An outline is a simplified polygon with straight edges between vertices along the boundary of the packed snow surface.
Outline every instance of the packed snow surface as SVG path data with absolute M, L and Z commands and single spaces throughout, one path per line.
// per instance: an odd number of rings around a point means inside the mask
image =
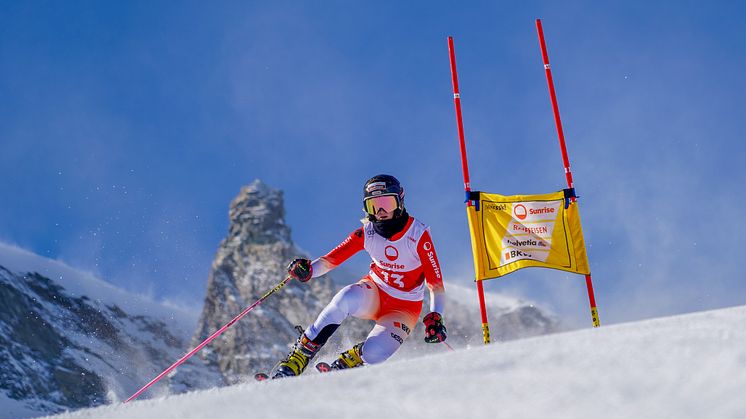
M 60 417 L 91 418 L 336 418 L 591 418 L 746 418 L 746 306 L 603 327 L 449 351 L 445 345 L 435 344 L 422 357 L 395 360 L 379 365 L 322 375 L 310 370 L 303 377 L 265 382 L 250 382 L 235 386 L 155 399 L 143 400 L 68 413 Z

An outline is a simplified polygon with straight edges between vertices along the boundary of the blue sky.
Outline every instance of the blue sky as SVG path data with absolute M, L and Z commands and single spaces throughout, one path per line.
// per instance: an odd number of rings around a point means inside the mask
M 227 228 L 228 204 L 242 186 L 256 178 L 285 191 L 287 217 L 296 243 L 314 255 L 322 255 L 358 225 L 362 182 L 380 172 L 395 174 L 406 185 L 409 212 L 431 225 L 447 280 L 467 284 L 473 274 L 465 215 L 446 38 L 454 35 L 473 188 L 504 194 L 545 193 L 563 188 L 565 183 L 533 19 L 543 20 L 576 185 L 602 322 L 607 323 L 746 303 L 746 284 L 741 266 L 744 165 L 746 161 L 743 70 L 746 58 L 743 6 L 735 2 L 524 2 L 236 2 L 130 2 L 1 2 L 0 11 L 0 239 L 93 272 L 122 288 L 199 306 L 203 298 L 210 264 Z M 546 270 L 526 270 L 486 284 L 486 288 L 538 300 L 575 325 L 590 325 L 583 277 Z M 355 258 L 350 266 L 364 274 L 365 258 Z

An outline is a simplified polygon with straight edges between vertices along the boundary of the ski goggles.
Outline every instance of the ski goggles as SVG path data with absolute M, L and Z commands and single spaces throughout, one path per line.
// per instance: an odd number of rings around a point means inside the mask
M 390 213 L 394 211 L 400 207 L 399 200 L 397 195 L 381 195 L 379 196 L 371 197 L 364 200 L 364 208 L 367 213 L 374 216 L 377 214 L 380 209 L 382 209 L 388 213 Z

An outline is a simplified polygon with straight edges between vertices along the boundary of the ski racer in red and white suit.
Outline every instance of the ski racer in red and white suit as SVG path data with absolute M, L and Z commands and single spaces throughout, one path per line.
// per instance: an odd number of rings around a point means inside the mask
M 328 273 L 361 250 L 367 251 L 372 260 L 368 274 L 359 281 L 341 289 L 300 337 L 287 357 L 279 363 L 272 373 L 273 378 L 298 375 L 304 371 L 309 362 L 348 316 L 372 320 L 376 323 L 365 341 L 342 353 L 330 366 L 333 370 L 383 362 L 396 352 L 414 329 L 423 304 L 425 286 L 430 290 L 430 313 L 423 318 L 426 330 L 425 341 L 432 343 L 446 340 L 446 330 L 442 318 L 445 296 L 441 270 L 436 252 L 427 226 L 407 213 L 403 205 L 404 191 L 397 179 L 389 175 L 378 175 L 365 182 L 363 207 L 367 214 L 363 227 L 354 231 L 341 243 L 326 255 L 313 261 L 301 258 L 293 260 L 288 267 L 288 273 L 303 282 Z
M 321 276 L 336 267 L 356 253 L 364 249 L 368 252 L 372 260 L 369 273 L 360 281 L 342 289 L 322 312 L 314 323 L 305 333 L 312 340 L 330 324 L 339 325 L 348 316 L 377 321 L 376 325 L 364 343 L 361 356 L 365 363 L 372 364 L 384 361 L 395 352 L 415 327 L 422 308 L 425 285 L 430 291 L 430 312 L 443 313 L 444 303 L 444 287 L 437 255 L 427 226 L 411 216 L 407 220 L 404 230 L 387 239 L 376 233 L 371 222 L 352 233 L 339 245 L 326 255 L 314 261 L 312 265 L 313 277 Z

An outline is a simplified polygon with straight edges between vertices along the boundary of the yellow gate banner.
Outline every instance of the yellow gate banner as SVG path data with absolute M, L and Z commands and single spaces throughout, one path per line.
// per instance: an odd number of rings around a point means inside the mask
M 582 274 L 590 273 L 577 204 L 566 196 L 566 190 L 548 194 L 507 196 L 478 192 L 477 206 L 467 206 L 467 213 L 472 241 L 472 246 L 477 281 L 499 277 L 525 267 L 542 267 L 562 270 Z

